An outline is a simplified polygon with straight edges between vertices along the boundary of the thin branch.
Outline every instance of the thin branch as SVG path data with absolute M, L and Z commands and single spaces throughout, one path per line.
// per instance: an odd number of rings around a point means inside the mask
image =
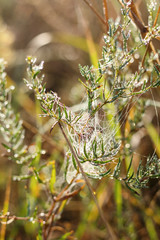
M 109 29 L 108 19 L 109 19 L 108 13 L 108 9 L 107 0 L 103 0 L 103 7 L 105 19 L 106 27 L 107 33 Z
M 110 225 L 105 218 L 101 208 L 100 207 L 96 197 L 92 189 L 92 187 L 82 167 L 79 161 L 76 153 L 73 147 L 72 146 L 72 145 L 66 134 L 62 124 L 60 120 L 58 123 L 62 133 L 70 149 L 70 150 L 74 157 L 82 175 L 85 181 L 96 205 L 99 213 L 105 225 L 112 240 L 117 240 L 117 238 Z
M 88 0 L 83 0 L 90 8 L 96 15 L 101 22 L 102 23 L 105 25 L 106 25 L 106 22 L 105 21 L 99 14 L 92 5 L 92 4 L 87 1 Z

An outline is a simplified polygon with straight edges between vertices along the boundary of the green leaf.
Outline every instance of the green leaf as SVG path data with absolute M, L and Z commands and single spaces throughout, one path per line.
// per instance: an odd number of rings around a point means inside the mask
M 48 114 L 48 111 L 41 106 L 42 107 L 40 107 L 42 111 L 46 114 Z
M 72 160 L 74 168 L 77 170 L 77 166 L 76 161 L 73 155 L 72 156 Z
M 127 176 L 128 178 L 129 174 L 132 164 L 133 156 L 132 156 L 127 170 Z
M 43 183 L 44 182 L 40 179 L 39 174 L 35 168 L 33 170 L 36 176 L 36 180 L 37 179 L 39 183 Z
M 133 193 L 139 196 L 141 195 L 134 189 L 130 187 L 127 183 L 126 181 L 125 183 L 126 187 Z
M 1 143 L 3 147 L 4 147 L 8 150 L 12 150 L 10 149 L 12 148 L 7 145 L 3 143 Z
M 101 176 L 99 177 L 105 177 L 111 173 L 111 169 L 109 169 L 109 170 L 103 173 L 98 174 Z
M 58 103 L 58 111 L 59 121 L 62 117 L 61 109 Z
M 84 148 L 83 151 L 84 149 L 84 154 L 88 160 L 89 157 L 87 153 L 86 146 L 86 141 L 84 144 Z
M 68 115 L 65 104 L 64 107 L 64 111 L 66 119 L 68 120 Z
M 118 178 L 120 173 L 121 162 L 120 158 L 114 170 L 113 175 L 114 178 Z

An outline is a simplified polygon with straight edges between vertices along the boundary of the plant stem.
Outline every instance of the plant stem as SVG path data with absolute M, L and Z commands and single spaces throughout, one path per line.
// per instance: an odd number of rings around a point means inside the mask
M 92 189 L 92 187 L 82 167 L 79 161 L 76 153 L 68 137 L 65 132 L 64 128 L 61 121 L 60 122 L 60 119 L 58 123 L 62 133 L 70 149 L 70 150 L 74 157 L 78 166 L 83 177 L 89 190 L 96 205 L 100 216 L 104 223 L 106 228 L 107 229 L 111 239 L 113 240 L 117 240 L 117 238 L 110 225 L 106 219 L 105 218 L 101 208 L 100 207 L 97 199 Z

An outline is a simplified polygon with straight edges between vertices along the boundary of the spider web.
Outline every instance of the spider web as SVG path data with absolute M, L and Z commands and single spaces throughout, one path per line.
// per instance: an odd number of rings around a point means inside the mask
M 83 162 L 83 158 L 80 158 L 81 164 L 86 174 L 93 178 L 101 178 L 105 172 L 109 170 L 110 168 L 114 169 L 117 164 L 119 156 L 118 155 L 121 145 L 121 141 L 119 140 L 122 127 L 125 127 L 126 122 L 131 111 L 135 108 L 139 100 L 143 97 L 143 93 L 131 99 L 122 99 L 120 100 L 124 101 L 123 109 L 118 109 L 119 101 L 120 101 L 118 98 L 114 103 L 114 109 L 109 106 L 108 104 L 102 109 L 95 114 L 94 117 L 91 117 L 87 110 L 87 101 L 85 96 L 79 105 L 73 107 L 72 110 L 79 110 L 75 119 L 74 126 L 74 130 L 68 128 L 69 137 L 73 145 L 77 155 L 81 157 L 81 156 L 86 157 L 84 153 L 84 147 L 87 154 L 89 155 L 88 160 L 84 161 Z M 67 181 L 69 182 L 76 176 L 77 170 L 73 162 L 73 157 L 69 149 L 68 151 L 67 149 L 66 154 L 67 167 L 66 176 Z M 131 155 L 138 155 L 139 159 L 143 158 L 147 158 L 148 156 L 135 151 L 132 147 L 132 143 L 129 143 L 131 151 Z M 91 151 L 95 138 L 97 142 L 97 156 L 99 156 L 99 162 L 95 161 L 95 154 Z M 157 108 L 152 91 L 150 91 L 152 98 L 156 116 L 158 129 L 159 130 L 158 112 Z M 107 153 L 102 157 L 100 145 L 103 140 L 104 148 Z M 155 147 L 153 154 L 149 157 L 153 158 L 156 152 L 156 148 Z M 129 100 L 131 100 L 132 104 L 129 103 Z M 143 117 L 141 121 L 143 125 Z M 81 177 L 81 175 L 78 176 Z

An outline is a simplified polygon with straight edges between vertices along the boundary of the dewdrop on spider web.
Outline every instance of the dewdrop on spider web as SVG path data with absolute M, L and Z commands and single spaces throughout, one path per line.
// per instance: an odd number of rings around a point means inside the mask
M 116 142 L 114 138 L 115 132 L 110 130 L 107 125 L 103 125 L 108 121 L 106 120 L 103 122 L 96 114 L 93 118 L 87 113 L 85 112 L 81 118 L 77 121 L 74 127 L 74 132 L 72 128 L 68 131 L 69 137 L 72 143 L 72 145 L 77 155 L 83 169 L 86 174 L 92 178 L 102 178 L 109 169 L 107 164 L 114 161 L 114 156 L 118 153 L 120 146 L 120 142 Z M 66 157 L 67 167 L 66 176 L 67 182 L 71 181 L 73 177 L 75 177 L 77 173 L 76 164 L 74 161 L 72 154 L 70 150 L 66 151 Z M 79 177 L 83 177 L 80 174 Z

